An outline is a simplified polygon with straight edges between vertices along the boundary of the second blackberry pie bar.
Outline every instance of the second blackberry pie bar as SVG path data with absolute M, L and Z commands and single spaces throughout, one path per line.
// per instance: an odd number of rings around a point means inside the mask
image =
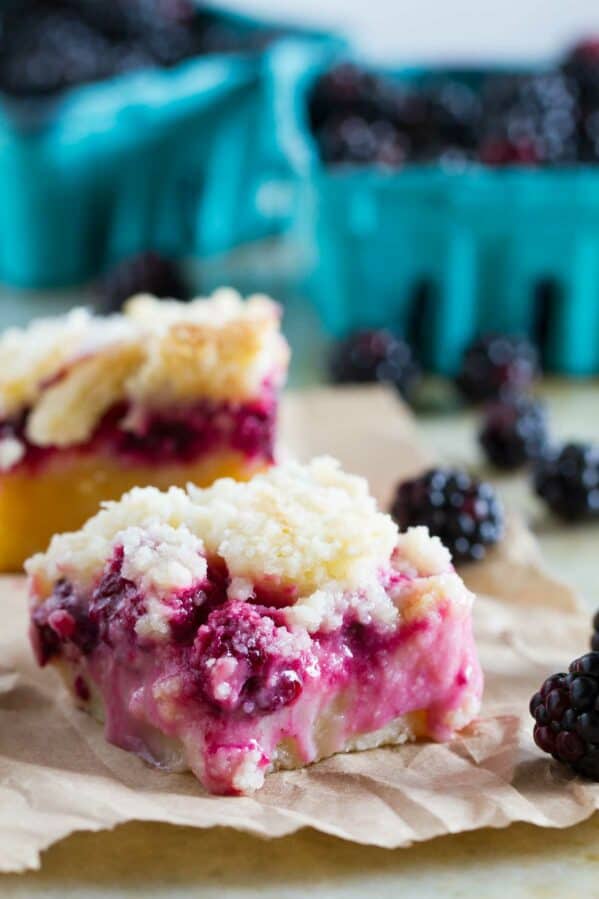
M 136 484 L 163 487 L 192 482 L 202 487 L 223 476 L 246 479 L 274 462 L 277 396 L 286 376 L 289 350 L 280 332 L 280 308 L 266 297 L 256 295 L 244 302 L 235 291 L 222 289 L 208 299 L 197 299 L 188 304 L 143 295 L 130 299 L 121 315 L 98 317 L 80 308 L 63 317 L 35 321 L 24 329 L 8 329 L 0 339 L 0 570 L 16 570 L 27 556 L 45 546 L 52 534 L 81 526 L 103 500 L 116 499 Z

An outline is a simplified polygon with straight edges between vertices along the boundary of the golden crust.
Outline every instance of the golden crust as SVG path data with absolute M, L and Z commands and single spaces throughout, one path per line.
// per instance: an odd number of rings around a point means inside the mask
M 151 338 L 146 360 L 128 384 L 131 396 L 142 402 L 153 400 L 162 403 L 183 401 L 192 396 L 207 395 L 215 399 L 245 399 L 254 396 L 266 378 L 274 374 L 275 378 L 286 370 L 289 353 L 287 345 L 280 333 L 278 308 L 267 298 L 256 297 L 246 301 L 246 315 L 234 315 L 209 319 L 193 316 L 193 307 L 190 317 L 169 322 L 163 331 L 159 325 Z M 155 299 L 148 305 L 148 298 L 136 298 L 128 308 L 135 312 L 143 304 L 149 318 L 160 309 L 155 308 Z

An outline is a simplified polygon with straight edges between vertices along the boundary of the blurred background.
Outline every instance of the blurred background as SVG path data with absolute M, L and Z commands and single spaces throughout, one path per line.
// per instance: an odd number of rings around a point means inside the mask
M 284 0 L 231 0 L 223 6 L 185 0 L 1 0 L 0 25 L 0 325 L 7 326 L 86 303 L 105 313 L 116 310 L 127 296 L 140 290 L 187 297 L 224 284 L 271 293 L 286 306 L 286 327 L 295 349 L 293 379 L 297 384 L 331 375 L 337 380 L 391 379 L 407 396 L 415 368 L 455 376 L 472 341 L 490 332 L 527 338 L 547 371 L 574 376 L 597 374 L 599 360 L 599 8 L 590 0 L 511 0 L 498 4 L 338 0 Z M 328 346 L 346 340 L 330 366 Z

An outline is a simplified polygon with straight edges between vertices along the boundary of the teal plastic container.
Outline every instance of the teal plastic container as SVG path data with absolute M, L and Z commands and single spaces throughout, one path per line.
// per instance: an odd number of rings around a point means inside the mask
M 290 29 L 228 13 L 220 14 L 227 25 L 247 32 L 273 29 L 273 40 L 259 51 L 198 56 L 170 69 L 145 70 L 69 90 L 52 101 L 33 103 L 0 98 L 0 281 L 17 287 L 54 288 L 84 282 L 124 257 L 153 248 L 175 257 L 200 258 L 226 252 L 234 246 L 277 233 L 288 224 L 291 214 L 289 163 L 276 137 L 273 82 L 288 56 L 306 63 L 313 51 L 319 57 L 339 42 L 323 33 Z
M 479 333 L 496 330 L 529 335 L 541 344 L 545 365 L 551 370 L 580 375 L 599 373 L 599 169 L 581 166 L 564 169 L 495 169 L 475 165 L 454 172 L 438 165 L 410 165 L 396 172 L 360 167 L 326 168 L 320 161 L 307 121 L 307 93 L 320 69 L 307 69 L 296 82 L 294 121 L 286 126 L 285 140 L 303 186 L 303 202 L 298 208 L 296 228 L 299 241 L 311 248 L 305 287 L 330 334 L 341 335 L 357 328 L 387 326 L 409 337 L 427 368 L 446 374 L 455 374 L 465 346 Z M 394 73 L 400 79 L 426 78 L 430 74 L 410 70 Z M 458 73 L 462 77 L 479 80 L 482 72 Z

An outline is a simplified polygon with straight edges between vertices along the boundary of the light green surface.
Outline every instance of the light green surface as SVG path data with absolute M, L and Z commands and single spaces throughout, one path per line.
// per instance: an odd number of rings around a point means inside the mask
M 503 897 L 599 897 L 599 816 L 566 831 L 553 831 L 520 824 L 503 831 L 488 830 L 443 838 L 408 849 L 391 851 L 353 845 L 310 831 L 268 843 L 231 831 L 217 829 L 206 832 L 153 824 L 127 824 L 110 833 L 75 835 L 44 853 L 42 872 L 0 878 L 0 896 L 27 899 L 42 896 L 52 899 L 143 896 L 147 899 L 155 897 L 256 897 L 284 899 L 309 895 L 385 899 L 389 897 Z M 551 565 L 558 574 L 579 585 L 591 610 L 599 606 L 599 580 L 596 575 L 599 528 L 563 529 L 545 518 L 521 476 L 501 478 L 500 486 L 509 504 L 524 510 L 537 531 Z M 599 439 L 599 391 L 597 385 L 552 385 L 546 388 L 556 434 Z M 420 420 L 422 437 L 443 460 L 474 465 L 481 463 L 474 439 L 476 416 L 465 413 L 448 416 L 432 416 Z
M 303 899 L 308 896 L 366 899 L 423 899 L 436 896 L 499 899 L 578 897 L 589 899 L 599 895 L 599 817 L 562 833 L 517 824 L 506 831 L 489 831 L 441 838 L 424 845 L 393 851 L 356 846 L 310 831 L 270 843 L 219 829 L 203 833 L 164 825 L 130 824 L 101 835 L 77 835 L 46 853 L 41 873 L 6 877 L 0 883 L 0 895 L 14 899 L 34 899 L 39 896 L 56 899 L 142 896 L 146 899 L 190 897 L 240 899 Z

